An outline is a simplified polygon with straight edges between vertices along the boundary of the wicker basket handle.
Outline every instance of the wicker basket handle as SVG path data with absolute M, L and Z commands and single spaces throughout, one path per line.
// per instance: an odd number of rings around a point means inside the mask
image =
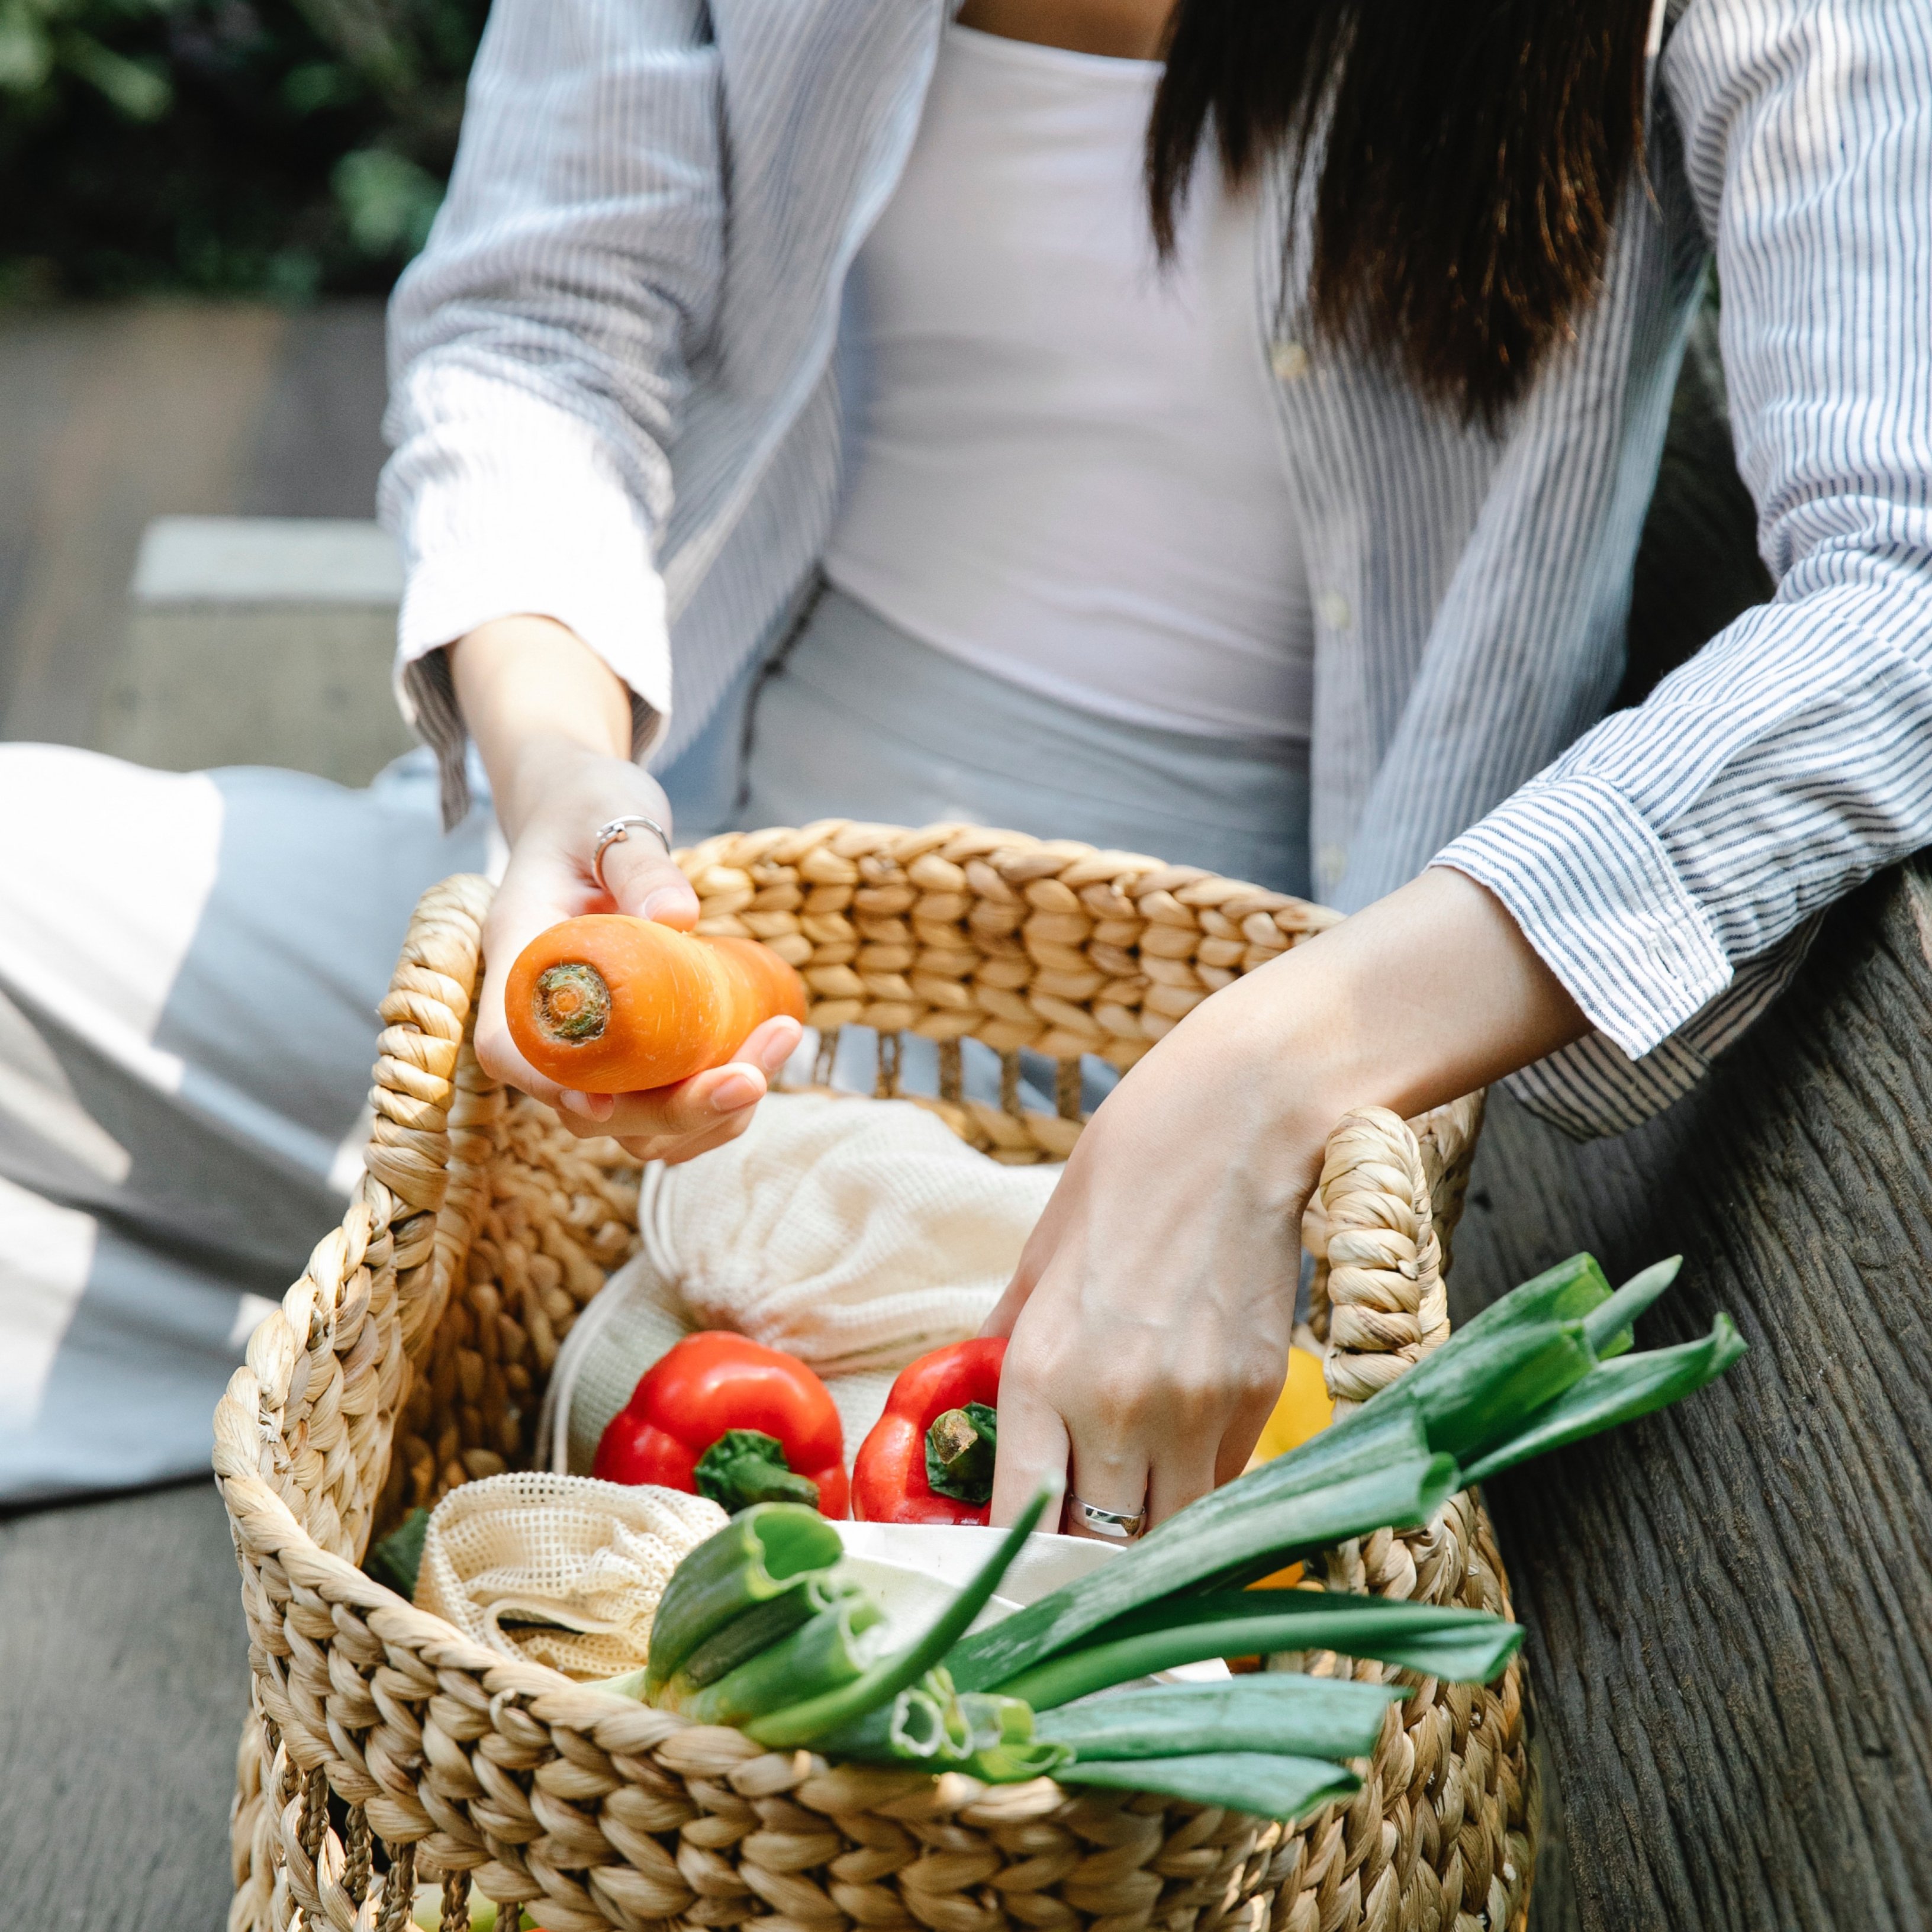
M 1407 1123 L 1387 1108 L 1366 1107 L 1346 1114 L 1330 1136 L 1322 1177 L 1304 1224 L 1304 1243 L 1316 1261 L 1312 1325 L 1326 1346 L 1324 1376 L 1341 1414 L 1366 1400 L 1447 1339 L 1450 1328 L 1444 1280 L 1449 1237 L 1460 1214 L 1481 1117 L 1482 1096 L 1472 1095 Z

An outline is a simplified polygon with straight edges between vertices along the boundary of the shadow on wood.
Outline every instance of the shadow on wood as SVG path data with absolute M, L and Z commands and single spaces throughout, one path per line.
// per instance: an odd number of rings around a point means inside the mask
M 1498 1096 L 1492 1110 L 1457 1250 L 1459 1314 L 1563 1254 L 1592 1247 L 1616 1280 L 1664 1253 L 1685 1254 L 1681 1285 L 1640 1326 L 1644 1347 L 1689 1340 L 1730 1310 L 1751 1351 L 1719 1384 L 1674 1408 L 1499 1480 L 1490 1492 L 1530 1643 L 1541 1744 L 1557 1784 L 1577 1922 L 1594 1932 L 1650 1928 L 1912 1929 L 1927 1924 L 1932 1870 L 1932 873 L 1888 873 L 1838 907 L 1792 989 L 1694 1095 L 1634 1135 L 1579 1149 Z

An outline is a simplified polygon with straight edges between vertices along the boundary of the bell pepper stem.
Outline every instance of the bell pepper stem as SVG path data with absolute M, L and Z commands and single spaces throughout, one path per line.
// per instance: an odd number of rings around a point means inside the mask
M 976 1402 L 944 1411 L 926 1430 L 924 1448 L 928 1486 L 935 1492 L 977 1506 L 990 1502 L 997 1452 L 997 1412 L 993 1408 Z
M 783 1446 L 776 1438 L 753 1429 L 727 1430 L 698 1461 L 694 1474 L 698 1492 L 734 1515 L 760 1502 L 787 1502 L 816 1508 L 820 1499 L 818 1484 L 791 1470 Z

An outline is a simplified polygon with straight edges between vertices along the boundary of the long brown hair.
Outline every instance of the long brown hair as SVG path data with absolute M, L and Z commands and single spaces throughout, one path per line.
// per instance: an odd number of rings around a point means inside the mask
M 1646 0 L 1178 0 L 1147 140 L 1147 182 L 1156 240 L 1171 254 L 1176 216 L 1203 141 L 1210 136 L 1230 182 L 1250 182 L 1275 150 L 1290 152 L 1299 192 L 1317 140 L 1310 313 L 1321 337 L 1384 355 L 1426 396 L 1492 422 L 1519 397 L 1598 287 L 1620 190 L 1641 149 Z

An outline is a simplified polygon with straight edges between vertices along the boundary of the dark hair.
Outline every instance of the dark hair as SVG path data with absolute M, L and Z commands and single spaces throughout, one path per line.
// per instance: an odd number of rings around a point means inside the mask
M 1291 152 L 1298 195 L 1318 142 L 1310 311 L 1320 337 L 1382 354 L 1426 396 L 1493 422 L 1520 394 L 1598 288 L 1617 200 L 1641 147 L 1645 0 L 1177 0 L 1147 140 L 1147 182 L 1155 234 L 1164 256 L 1172 254 L 1176 212 L 1208 131 L 1230 183 L 1250 182 L 1276 149 Z

